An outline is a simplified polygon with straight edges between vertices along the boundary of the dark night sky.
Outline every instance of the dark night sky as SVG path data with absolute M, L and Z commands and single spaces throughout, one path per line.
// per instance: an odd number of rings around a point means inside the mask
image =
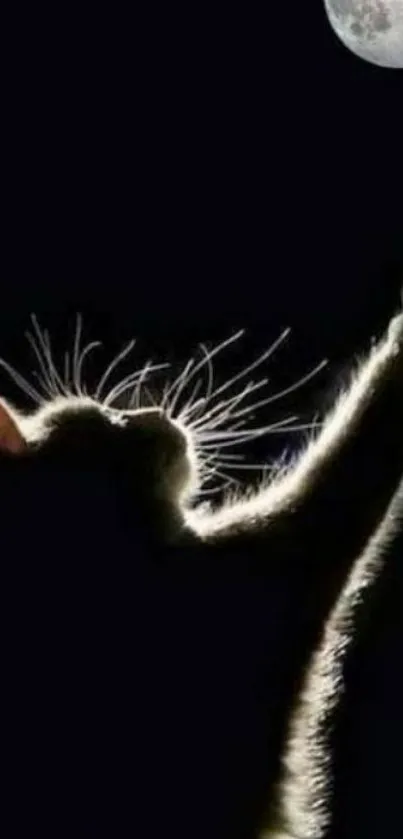
M 53 38 L 32 42 L 31 20 L 19 28 L 3 85 L 2 154 L 2 199 L 3 203 L 0 329 L 0 354 L 26 371 L 29 357 L 23 334 L 33 310 L 51 332 L 60 350 L 77 311 L 82 312 L 88 338 L 101 337 L 110 353 L 135 334 L 140 338 L 142 360 L 155 352 L 182 356 L 200 341 L 217 341 L 241 326 L 248 328 L 245 363 L 289 325 L 294 328 L 291 346 L 278 360 L 280 382 L 328 356 L 336 373 L 382 329 L 398 306 L 403 274 L 403 184 L 401 115 L 402 72 L 373 67 L 350 54 L 331 31 L 320 3 L 270 3 L 270 15 L 243 6 L 225 15 L 192 6 L 185 12 L 152 10 L 149 20 L 101 20 L 99 8 L 97 20 L 54 22 Z M 247 668 L 247 643 L 239 624 L 236 645 L 245 647 L 241 667 Z M 2 372 L 0 391 L 11 397 L 17 393 Z M 331 378 L 325 373 L 318 383 L 320 393 Z M 222 360 L 224 375 L 233 362 Z M 237 662 L 228 665 L 234 679 Z
M 276 4 L 268 22 L 252 14 L 223 20 L 197 14 L 180 23 L 173 18 L 138 22 L 127 41 L 118 25 L 105 47 L 100 19 L 88 42 L 85 22 L 74 36 L 74 56 L 61 38 L 29 58 L 29 28 L 20 35 L 19 48 L 10 67 L 4 107 L 2 297 L 0 320 L 0 353 L 25 369 L 30 360 L 23 336 L 33 310 L 63 348 L 71 338 L 72 317 L 82 311 L 88 338 L 102 338 L 110 354 L 133 335 L 138 336 L 141 358 L 168 353 L 181 359 L 200 341 L 215 342 L 244 326 L 253 349 L 265 348 L 287 324 L 294 328 L 289 350 L 278 357 L 273 370 L 300 374 L 326 356 L 337 371 L 381 329 L 397 306 L 403 274 L 403 219 L 400 115 L 402 73 L 375 67 L 349 54 L 331 30 L 320 4 Z M 233 362 L 223 356 L 219 367 L 223 376 Z M 331 369 L 318 382 L 321 388 L 331 381 Z
M 87 42 L 84 21 L 72 54 L 60 39 L 28 58 L 24 33 L 7 78 L 3 125 L 3 185 L 2 350 L 8 347 L 33 309 L 51 326 L 57 313 L 80 310 L 113 334 L 143 334 L 152 341 L 163 334 L 174 343 L 222 334 L 233 321 L 257 330 L 258 340 L 266 343 L 266 330 L 290 322 L 338 353 L 383 321 L 395 302 L 402 268 L 401 132 L 399 128 L 402 73 L 379 69 L 354 57 L 343 47 L 329 27 L 321 4 L 275 4 L 268 22 L 253 14 L 225 19 L 195 13 L 180 22 L 169 15 L 131 27 L 128 43 L 118 25 L 107 43 L 101 38 L 101 19 Z

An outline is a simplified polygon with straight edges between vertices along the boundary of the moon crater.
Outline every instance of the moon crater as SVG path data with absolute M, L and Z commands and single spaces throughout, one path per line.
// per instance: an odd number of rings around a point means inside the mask
M 372 63 L 385 67 L 403 69 L 403 0 L 324 0 L 325 7 L 329 21 L 333 29 L 345 46 L 358 56 Z

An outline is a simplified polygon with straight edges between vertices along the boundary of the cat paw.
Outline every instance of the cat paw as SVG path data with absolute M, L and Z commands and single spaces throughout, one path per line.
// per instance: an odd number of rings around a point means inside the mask
M 403 313 L 400 313 L 392 319 L 389 325 L 388 336 L 389 340 L 396 348 L 396 350 L 403 350 Z

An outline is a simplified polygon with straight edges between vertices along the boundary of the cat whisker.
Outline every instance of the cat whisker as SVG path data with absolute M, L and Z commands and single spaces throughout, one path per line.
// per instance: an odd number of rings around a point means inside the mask
M 189 384 L 193 379 L 197 372 L 207 365 L 208 359 L 212 360 L 217 354 L 240 338 L 244 334 L 244 330 L 240 330 L 229 338 L 219 344 L 210 351 L 207 351 L 203 344 L 203 349 L 207 352 L 207 356 L 205 356 L 195 365 L 190 372 L 190 368 L 193 363 L 193 359 L 186 365 L 185 370 L 189 370 L 189 376 L 184 375 L 185 371 L 180 377 L 179 387 L 174 394 L 173 402 L 169 406 L 168 411 L 170 416 L 172 416 L 176 405 L 182 392 Z
M 236 479 L 228 475 L 219 468 L 218 467 L 213 458 L 209 461 L 205 461 L 203 464 L 204 469 L 201 472 L 201 488 L 200 492 L 205 494 L 213 490 L 205 485 L 212 481 L 217 477 L 218 477 L 224 480 L 224 485 L 222 482 L 217 485 L 214 490 L 216 492 L 220 492 L 224 491 L 231 486 L 239 486 L 240 482 Z
M 102 342 L 98 341 L 92 341 L 84 347 L 79 356 L 76 363 L 75 373 L 74 378 L 74 382 L 75 388 L 77 395 L 81 396 L 82 394 L 86 395 L 87 393 L 85 386 L 82 384 L 83 368 L 84 361 L 93 350 L 102 346 Z
M 229 461 L 227 465 L 225 462 L 225 459 L 221 457 L 217 451 L 207 452 L 200 450 L 198 451 L 199 459 L 199 463 L 209 475 L 214 468 L 215 471 L 217 467 L 222 466 L 229 465 Z M 227 475 L 228 480 L 234 481 L 235 479 Z
M 200 419 L 194 421 L 189 425 L 193 429 L 202 429 L 205 427 L 212 428 L 235 415 L 232 412 L 234 407 L 236 406 L 248 396 L 257 390 L 262 388 L 268 383 L 268 379 L 263 379 L 256 383 L 252 381 L 247 383 L 242 391 L 234 396 L 220 402 L 212 408 L 204 413 Z M 252 405 L 249 410 L 254 410 Z M 218 417 L 215 416 L 218 411 Z M 213 423 L 211 419 L 215 418 Z
M 78 395 L 80 392 L 80 382 L 79 378 L 78 367 L 80 356 L 81 333 L 82 331 L 82 316 L 77 312 L 76 319 L 76 328 L 74 337 L 73 348 L 72 372 L 73 380 L 73 384 L 74 390 Z
M 230 436 L 242 436 L 259 431 L 269 430 L 289 424 L 299 418 L 296 414 L 282 419 L 275 423 L 271 423 L 261 427 L 252 427 L 247 425 L 250 418 L 248 417 L 233 422 L 235 416 L 227 415 L 224 419 L 232 424 L 220 429 L 218 424 L 211 425 L 190 430 L 199 440 L 207 440 L 223 438 Z M 237 430 L 242 427 L 242 431 Z
M 42 376 L 38 373 L 35 373 L 35 375 L 45 393 L 51 398 L 55 396 L 54 387 L 51 379 L 49 375 L 49 371 L 46 365 L 46 360 L 42 356 L 40 349 L 37 344 L 33 335 L 29 331 L 25 331 L 25 335 L 33 350 L 38 362 Z
M 189 370 L 194 362 L 192 357 L 186 364 L 182 371 L 176 378 L 172 384 L 167 389 L 161 403 L 161 407 L 164 411 L 166 409 L 168 415 L 172 417 L 178 395 L 175 391 L 175 389 L 180 387 L 183 381 L 186 377 Z M 172 402 L 173 403 L 169 403 L 169 399 L 172 392 L 174 392 L 174 398 Z
M 50 338 L 48 331 L 41 329 L 35 314 L 31 314 L 31 318 L 38 341 L 36 355 L 40 359 L 39 347 L 43 357 L 45 365 L 43 369 L 47 370 L 48 379 L 53 389 L 54 395 L 68 395 L 66 387 L 58 372 L 57 368 L 53 359 Z M 31 343 L 35 351 L 35 341 L 33 340 Z
M 206 461 L 214 463 L 219 466 L 222 466 L 234 469 L 242 468 L 249 469 L 249 463 L 244 463 L 244 455 L 227 455 L 221 456 L 219 450 L 213 453 L 207 456 Z M 250 463 L 250 468 L 261 469 L 265 468 L 267 464 Z M 202 455 L 202 449 L 199 454 Z
M 209 352 L 204 344 L 200 344 L 200 347 L 205 356 L 207 376 L 207 379 L 205 395 L 196 400 L 195 397 L 198 390 L 202 383 L 202 377 L 198 380 L 197 385 L 192 392 L 189 398 L 181 410 L 178 418 L 188 424 L 188 418 L 195 413 L 203 409 L 210 399 L 211 397 L 213 386 L 213 367 Z
M 67 350 L 64 354 L 64 380 L 66 387 L 66 389 L 69 389 L 70 375 L 70 362 L 71 364 L 69 352 L 68 354 Z
M 320 423 L 311 423 L 289 426 L 285 426 L 284 421 L 272 426 L 248 430 L 244 432 L 223 432 L 216 437 L 210 438 L 208 442 L 202 440 L 199 444 L 203 449 L 207 451 L 215 447 L 218 448 L 228 447 L 232 445 L 240 445 L 266 435 L 292 433 L 303 431 L 309 431 L 322 427 Z M 292 417 L 289 421 L 293 421 L 297 417 Z
M 201 486 L 198 494 L 200 497 L 207 496 L 211 496 L 215 494 L 225 494 L 226 490 L 232 486 L 232 482 L 228 480 L 224 480 L 223 482 L 214 486 Z
M 136 343 L 135 339 L 131 339 L 112 360 L 107 367 L 99 382 L 95 392 L 95 398 L 101 400 L 102 400 L 102 392 L 108 380 L 113 372 L 118 366 L 129 354 L 133 349 Z
M 33 375 L 39 384 L 47 398 L 51 399 L 55 397 L 55 393 L 51 389 L 49 385 L 40 374 L 34 370 Z
M 227 407 L 228 411 L 227 417 L 235 418 L 249 415 L 251 411 L 258 409 L 271 404 L 281 398 L 300 388 L 310 380 L 326 366 L 327 362 L 325 359 L 311 371 L 296 382 L 279 392 L 271 395 L 251 405 L 249 405 L 234 413 L 233 408 L 241 399 L 236 397 Z M 254 390 L 264 385 L 268 380 L 263 381 L 253 388 Z M 250 389 L 242 394 L 242 400 L 253 390 Z M 202 427 L 202 423 L 195 423 L 195 427 L 199 424 Z
M 216 428 L 220 430 L 219 424 L 214 424 L 212 425 L 207 425 L 206 428 L 202 428 L 194 429 L 193 432 L 194 435 L 202 439 L 204 435 L 210 434 L 214 434 Z M 221 430 L 231 431 L 240 428 L 244 428 L 245 432 L 249 429 L 247 427 L 251 418 L 248 417 L 238 421 Z M 232 417 L 228 416 L 224 419 L 227 421 L 230 421 Z M 256 415 L 252 415 L 253 420 Z
M 219 459 L 218 464 L 225 467 L 229 469 L 251 471 L 257 471 L 261 472 L 267 467 L 267 463 L 234 463 Z
M 205 356 L 206 363 L 207 379 L 205 397 L 204 397 L 206 401 L 210 400 L 213 392 L 214 374 L 214 370 L 212 362 L 211 355 L 205 345 L 201 342 L 200 347 Z
M 153 408 L 157 408 L 158 406 L 158 401 L 154 396 L 150 390 L 148 386 L 144 386 L 143 390 L 148 402 Z
M 89 342 L 81 351 L 82 321 L 81 313 L 77 313 L 76 318 L 76 327 L 74 336 L 72 358 L 67 351 L 64 355 L 64 381 L 67 394 L 72 393 L 80 397 L 88 395 L 86 386 L 82 383 L 84 362 L 93 349 L 101 347 L 102 341 L 95 341 Z
M 213 392 L 213 372 L 212 359 L 214 355 L 228 345 L 228 341 L 221 343 L 214 351 L 209 352 L 203 343 L 201 347 L 205 354 L 205 358 L 199 363 L 199 368 L 208 365 L 209 378 L 205 400 L 204 402 L 214 400 L 219 395 L 223 393 L 259 366 L 269 359 L 288 336 L 291 330 L 287 328 L 280 335 L 259 357 L 225 382 Z M 219 403 L 209 410 L 199 421 L 201 423 L 208 417 L 215 415 L 219 410 L 237 403 L 246 397 L 251 388 L 251 383 L 248 383 L 241 393 Z M 187 410 L 187 418 L 192 413 L 192 407 L 188 408 L 188 402 L 180 414 L 180 419 Z M 269 380 L 265 379 L 258 383 L 252 384 L 253 389 L 265 386 Z M 231 343 L 243 334 L 243 329 L 229 340 Z
M 117 400 L 121 396 L 129 390 L 133 388 L 138 382 L 140 374 L 137 370 L 134 374 L 130 374 L 121 381 L 110 390 L 106 396 L 102 401 L 103 406 L 112 406 Z
M 154 366 L 151 359 L 146 362 L 146 363 L 141 371 L 134 389 L 129 401 L 129 409 L 134 408 L 138 409 L 141 405 L 142 393 L 142 388 L 150 371 L 151 371 L 156 367 Z
M 150 373 L 153 373 L 157 370 L 163 370 L 170 365 L 168 364 L 153 364 L 148 366 L 146 372 L 144 372 L 145 368 L 138 370 L 134 373 L 131 373 L 111 389 L 103 401 L 102 405 L 110 406 L 125 393 L 136 385 L 137 385 L 141 377 L 143 377 L 143 382 Z
M 0 365 L 10 376 L 13 380 L 20 388 L 23 393 L 31 398 L 36 404 L 41 405 L 44 401 L 44 396 L 30 383 L 11 365 L 0 357 Z
M 290 415 L 290 416 L 283 418 L 277 422 L 258 427 L 248 427 L 238 430 L 239 425 L 245 424 L 245 420 L 223 429 L 202 431 L 196 434 L 196 438 L 203 442 L 207 442 L 222 439 L 242 437 L 252 434 L 269 432 L 276 429 L 286 427 L 298 419 L 298 415 Z
M 215 391 L 211 394 L 211 398 L 214 399 L 220 394 L 224 392 L 238 381 L 244 378 L 247 374 L 251 372 L 272 356 L 276 350 L 286 339 L 292 330 L 288 326 L 280 335 L 267 350 L 264 351 L 257 359 L 228 380 Z
M 200 397 L 196 400 L 196 396 L 201 387 L 203 382 L 202 378 L 199 378 L 196 383 L 188 400 L 178 416 L 178 419 L 183 421 L 188 417 L 189 413 L 194 411 L 196 407 L 200 408 L 201 405 L 205 403 L 207 397 Z
M 294 392 L 316 376 L 327 364 L 327 360 L 323 360 L 307 374 L 306 374 L 297 381 L 288 387 L 249 406 L 243 408 L 234 412 L 232 410 L 232 405 L 230 409 L 230 414 L 231 418 L 236 418 L 249 415 L 251 411 L 256 410 L 271 404 L 281 398 Z
M 245 454 L 225 454 L 225 459 L 229 461 L 243 461 L 245 458 Z
M 185 376 L 181 379 L 181 393 L 196 373 L 196 368 L 201 369 L 207 366 L 209 374 L 205 397 L 194 400 L 200 386 L 199 382 L 194 390 L 178 414 L 178 419 L 183 422 L 194 438 L 200 451 L 214 452 L 218 458 L 222 449 L 243 445 L 263 436 L 268 435 L 311 431 L 321 427 L 321 423 L 296 423 L 298 416 L 292 416 L 266 426 L 255 428 L 244 427 L 251 421 L 258 410 L 296 391 L 316 376 L 327 365 L 327 360 L 323 360 L 310 371 L 295 382 L 278 392 L 267 396 L 251 404 L 241 405 L 251 394 L 267 385 L 268 378 L 255 382 L 247 382 L 240 393 L 214 403 L 217 398 L 261 364 L 268 359 L 290 334 L 290 329 L 286 328 L 275 342 L 251 364 L 235 375 L 214 391 L 212 384 L 213 375 L 211 355 L 202 344 L 205 357 L 192 371 L 184 382 Z M 216 351 L 224 347 L 220 344 Z M 241 332 L 232 338 L 240 337 Z M 261 465 L 255 464 L 258 470 Z
M 272 404 L 274 402 L 294 392 L 302 387 L 310 381 L 329 364 L 327 359 L 323 359 L 319 364 L 314 367 L 311 371 L 302 377 L 290 386 L 274 394 L 266 401 L 266 400 L 261 403 L 256 403 L 255 408 L 264 405 Z

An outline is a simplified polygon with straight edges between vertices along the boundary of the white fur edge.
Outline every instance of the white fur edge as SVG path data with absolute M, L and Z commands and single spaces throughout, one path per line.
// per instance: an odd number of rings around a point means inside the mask
M 326 770 L 327 746 L 326 713 L 331 712 L 343 687 L 342 667 L 351 639 L 351 623 L 355 614 L 355 607 L 361 602 L 364 591 L 377 579 L 385 560 L 385 552 L 400 529 L 403 521 L 403 480 L 389 507 L 387 514 L 354 565 L 342 594 L 331 614 L 324 631 L 321 643 L 308 668 L 306 680 L 290 722 L 288 744 L 283 762 L 284 773 L 279 796 L 279 821 L 292 831 L 262 833 L 258 839 L 321 839 L 329 823 L 329 780 Z M 322 705 L 318 715 L 318 702 Z M 305 779 L 301 787 L 300 778 Z

